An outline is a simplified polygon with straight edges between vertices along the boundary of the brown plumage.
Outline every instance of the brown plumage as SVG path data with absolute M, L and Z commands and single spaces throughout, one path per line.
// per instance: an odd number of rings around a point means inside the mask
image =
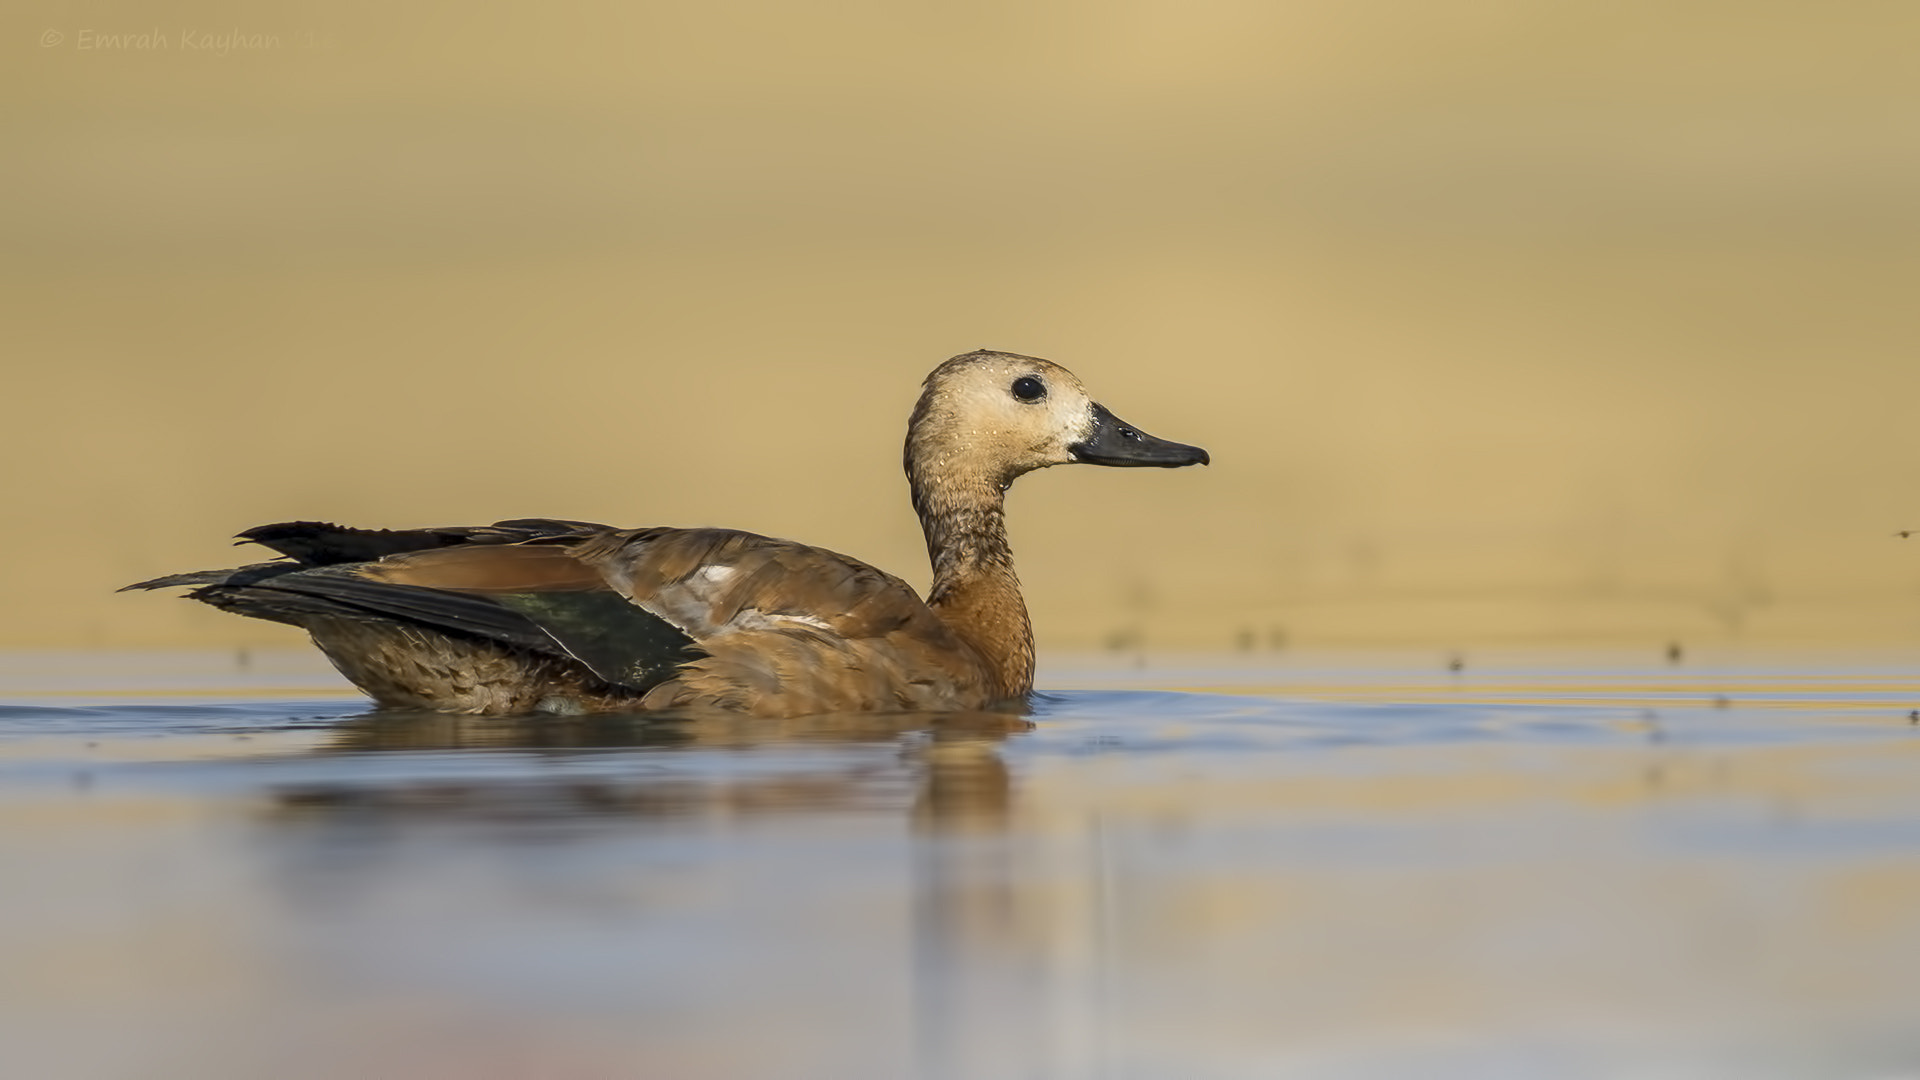
M 168 576 L 126 587 L 197 586 L 188 596 L 234 612 L 300 626 L 346 676 L 381 705 L 475 714 L 715 707 L 767 717 L 858 711 L 972 709 L 1019 701 L 1032 689 L 1033 639 L 1004 527 L 1004 492 L 1020 474 L 1059 463 L 1170 467 L 1207 462 L 1205 450 L 1148 437 L 1094 403 L 1070 371 L 1037 358 L 981 350 L 952 358 L 929 374 L 909 424 L 904 463 L 933 566 L 933 584 L 925 603 L 901 580 L 844 555 L 788 541 L 725 529 L 615 528 L 570 520 L 518 519 L 487 526 L 386 531 L 300 521 L 262 526 L 240 535 L 286 557 L 239 568 Z

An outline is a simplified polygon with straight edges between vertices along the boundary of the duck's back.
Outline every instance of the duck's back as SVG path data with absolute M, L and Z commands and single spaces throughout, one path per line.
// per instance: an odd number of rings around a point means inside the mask
M 287 554 L 293 561 L 157 579 L 141 586 L 198 585 L 193 597 L 236 612 L 302 626 L 342 672 L 383 705 L 478 713 L 715 707 L 761 715 L 904 709 L 976 708 L 990 703 L 981 661 L 902 580 L 826 549 L 732 530 L 659 528 L 616 531 L 586 523 L 533 520 L 475 528 L 375 532 L 307 522 L 262 527 L 243 535 Z

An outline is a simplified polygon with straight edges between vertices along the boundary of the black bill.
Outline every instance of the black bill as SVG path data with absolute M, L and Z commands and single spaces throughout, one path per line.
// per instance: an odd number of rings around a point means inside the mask
M 1210 463 L 1209 454 L 1202 448 L 1166 441 L 1147 434 L 1122 421 L 1101 405 L 1093 404 L 1093 427 L 1085 439 L 1068 447 L 1077 462 L 1107 466 L 1133 467 L 1142 466 L 1175 467 Z

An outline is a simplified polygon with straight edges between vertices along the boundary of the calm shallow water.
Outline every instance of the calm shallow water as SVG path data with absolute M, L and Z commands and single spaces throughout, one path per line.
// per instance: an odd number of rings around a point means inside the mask
M 1859 656 L 1475 657 L 1455 674 L 1440 656 L 1205 658 L 1144 664 L 1057 658 L 1032 717 L 828 717 L 786 722 L 591 718 L 531 722 L 370 715 L 309 653 L 0 655 L 1 1064 L 7 1076 L 114 1077 L 1611 1077 L 1920 1077 L 1920 725 L 1920 658 Z

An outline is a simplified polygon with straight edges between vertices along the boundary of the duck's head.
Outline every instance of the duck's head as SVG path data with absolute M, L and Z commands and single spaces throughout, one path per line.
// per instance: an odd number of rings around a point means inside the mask
M 1074 463 L 1132 467 L 1177 467 L 1210 462 L 1205 449 L 1159 439 L 1125 423 L 1091 397 L 1077 377 L 1056 363 L 1023 355 L 982 350 L 951 358 L 929 373 L 909 424 L 906 448 L 906 468 L 916 482 L 933 474 L 986 480 L 1004 488 L 1021 474 L 1049 466 Z

